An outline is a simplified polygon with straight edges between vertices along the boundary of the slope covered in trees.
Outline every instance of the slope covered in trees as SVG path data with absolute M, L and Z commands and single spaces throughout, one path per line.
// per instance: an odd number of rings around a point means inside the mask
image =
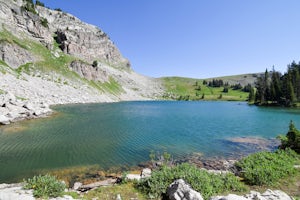
M 300 101 L 300 63 L 292 62 L 288 67 L 287 72 L 282 75 L 282 74 L 274 69 L 271 72 L 265 71 L 264 75 L 257 78 L 256 85 L 255 103 L 259 105 L 270 105 L 293 106 L 297 106 Z

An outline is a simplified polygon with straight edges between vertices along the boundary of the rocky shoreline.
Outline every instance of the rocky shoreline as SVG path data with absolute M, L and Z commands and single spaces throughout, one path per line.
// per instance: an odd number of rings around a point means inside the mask
M 26 119 L 31 119 L 35 118 L 44 117 L 50 115 L 53 111 L 50 109 L 48 104 L 42 102 L 38 103 L 34 103 L 29 101 L 24 101 L 17 99 L 12 93 L 8 93 L 5 95 L 0 95 L 0 125 L 7 125 L 14 122 Z
M 17 121 L 48 116 L 53 112 L 49 106 L 56 105 L 86 103 L 96 103 L 113 102 L 135 100 L 148 100 L 158 98 L 151 94 L 155 93 L 159 96 L 160 92 L 160 84 L 156 84 L 150 79 L 132 72 L 126 75 L 129 80 L 131 76 L 135 76 L 139 83 L 141 88 L 143 87 L 156 88 L 152 90 L 141 89 L 145 93 L 133 92 L 125 88 L 132 87 L 137 87 L 137 83 L 131 82 L 127 83 L 127 86 L 123 86 L 124 91 L 118 95 L 111 94 L 102 92 L 88 85 L 76 81 L 68 80 L 68 84 L 56 81 L 61 77 L 56 74 L 52 74 L 52 77 L 44 75 L 43 76 L 35 74 L 33 75 L 23 74 L 19 76 L 7 73 L 5 74 L 0 73 L 0 125 L 6 125 Z
M 250 193 L 242 195 L 233 194 L 229 194 L 225 196 L 214 196 L 210 197 L 210 200 L 290 200 L 294 199 L 284 192 L 280 190 L 272 190 L 268 189 L 263 193 L 254 191 L 250 191 Z M 178 179 L 169 185 L 166 192 L 166 196 L 171 200 L 203 200 L 201 193 L 196 191 L 186 182 L 182 179 Z M 33 200 L 37 199 L 33 196 L 33 190 L 25 190 L 23 187 L 25 183 L 19 183 L 15 184 L 0 184 L 0 200 Z M 84 198 L 84 194 L 91 190 L 98 189 L 96 188 L 103 187 L 112 186 L 123 181 L 121 177 L 116 177 L 114 178 L 109 178 L 105 180 L 91 183 L 84 185 L 80 182 L 75 182 L 72 188 L 66 189 L 65 192 L 75 192 L 81 197 L 79 199 Z M 145 178 L 151 177 L 151 169 L 147 168 L 142 169 L 140 174 L 127 174 L 125 178 L 128 181 L 138 181 Z M 74 200 L 74 198 L 68 195 L 61 196 L 63 197 L 50 198 L 50 200 Z M 214 173 L 230 173 L 229 171 L 209 170 L 207 172 Z M 118 200 L 123 199 L 119 193 L 115 199 Z

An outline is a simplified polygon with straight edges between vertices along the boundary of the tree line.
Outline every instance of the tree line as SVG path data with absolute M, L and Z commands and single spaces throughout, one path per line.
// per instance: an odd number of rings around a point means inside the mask
M 297 64 L 294 60 L 288 67 L 287 72 L 282 75 L 281 73 L 277 71 L 273 68 L 271 72 L 266 71 L 263 75 L 257 78 L 255 85 L 256 89 L 255 98 L 255 104 L 262 105 L 276 105 L 289 106 L 293 106 L 300 101 L 300 63 Z M 249 98 L 250 99 L 251 92 L 250 91 Z

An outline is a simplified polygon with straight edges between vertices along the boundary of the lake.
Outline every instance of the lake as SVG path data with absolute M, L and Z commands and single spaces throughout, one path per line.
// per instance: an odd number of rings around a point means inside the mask
M 59 113 L 47 118 L 20 122 L 5 126 L 0 126 L 0 182 L 9 182 L 18 181 L 25 177 L 29 177 L 41 170 L 47 170 L 78 166 L 99 165 L 105 170 L 113 166 L 134 166 L 149 159 L 149 154 L 151 150 L 162 152 L 166 151 L 170 153 L 177 159 L 194 153 L 201 153 L 206 157 L 232 157 L 253 152 L 260 150 L 247 145 L 241 145 L 232 141 L 232 138 L 253 137 L 263 138 L 267 140 L 273 139 L 279 134 L 283 134 L 287 132 L 290 119 L 295 122 L 296 127 L 300 128 L 300 109 L 272 108 L 250 106 L 243 102 L 207 102 L 203 101 L 195 102 L 167 101 L 148 101 L 144 102 L 128 102 L 56 106 L 52 108 Z

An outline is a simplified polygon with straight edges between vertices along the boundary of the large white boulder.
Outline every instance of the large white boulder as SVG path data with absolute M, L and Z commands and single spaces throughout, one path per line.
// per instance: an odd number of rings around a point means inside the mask
M 0 125 L 6 125 L 10 124 L 10 122 L 9 118 L 3 115 L 0 115 Z
M 200 193 L 192 189 L 183 179 L 180 179 L 175 181 L 168 187 L 167 192 L 167 196 L 168 196 L 170 200 L 203 200 L 203 199 Z
M 210 200 L 292 200 L 292 198 L 288 195 L 282 191 L 278 190 L 275 190 L 273 191 L 269 189 L 267 191 L 262 194 L 258 192 L 254 191 L 251 191 L 250 194 L 247 194 L 243 196 L 239 196 L 234 194 L 230 194 L 226 196 L 218 196 L 210 198 Z

